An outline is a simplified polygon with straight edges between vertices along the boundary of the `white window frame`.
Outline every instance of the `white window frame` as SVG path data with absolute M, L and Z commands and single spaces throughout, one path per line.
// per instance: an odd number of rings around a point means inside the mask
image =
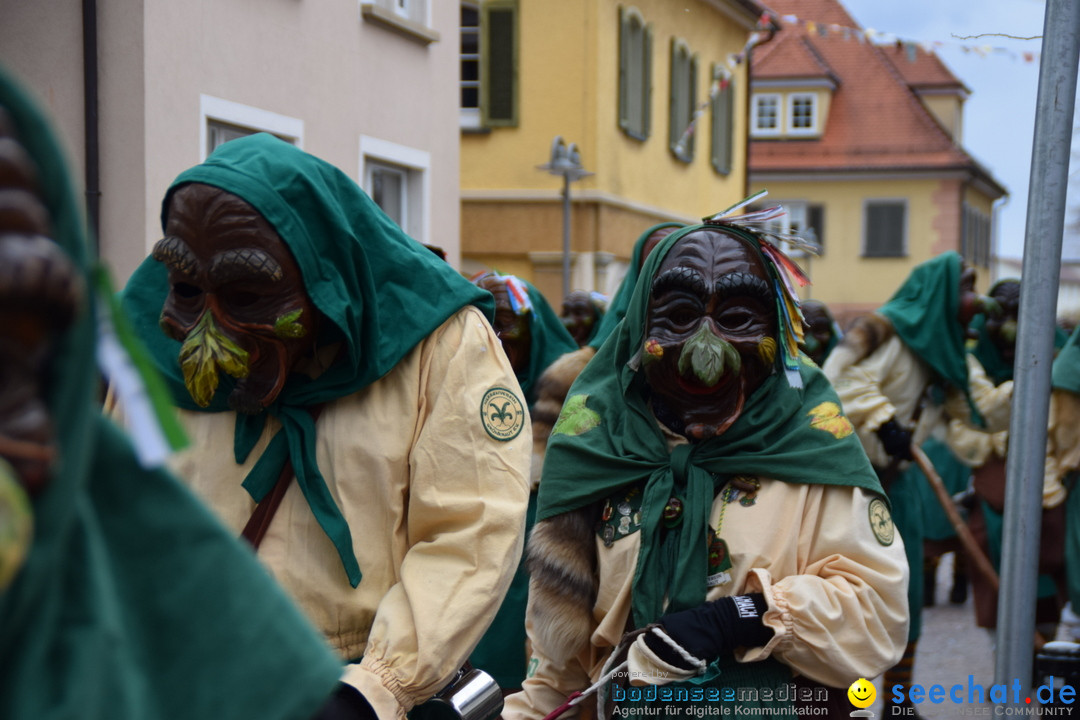
M 406 217 L 404 231 L 412 238 L 422 243 L 429 243 L 431 235 L 431 207 L 430 178 L 431 156 L 429 152 L 361 134 L 359 145 L 359 183 L 370 195 L 370 168 L 372 164 L 384 164 L 396 166 L 407 170 L 405 201 Z
M 267 132 L 289 141 L 303 150 L 304 124 L 303 120 L 216 97 L 203 94 L 200 97 L 200 113 L 199 162 L 204 161 L 208 154 L 208 125 L 211 120 L 251 129 L 254 132 Z
M 787 134 L 793 136 L 799 136 L 814 135 L 818 134 L 819 115 L 818 98 L 816 93 L 791 93 L 787 98 L 787 111 L 786 115 L 787 129 Z M 806 99 L 810 100 L 811 116 L 811 126 L 806 128 L 796 127 L 795 122 L 795 107 L 796 101 Z
M 778 93 L 753 93 L 751 107 L 751 137 L 778 137 L 782 134 L 783 112 L 783 96 Z M 761 100 L 774 100 L 776 112 L 776 128 L 763 128 L 759 126 L 759 109 Z
M 459 106 L 459 126 L 464 129 L 478 129 L 482 127 L 482 123 L 480 107 L 482 88 L 482 69 L 483 38 L 481 28 L 481 8 L 479 2 L 461 2 L 458 7 L 467 6 L 476 12 L 477 26 L 460 26 L 459 47 L 459 63 L 463 63 L 466 59 L 465 54 L 461 52 L 460 38 L 468 31 L 476 36 L 476 42 L 477 52 L 473 58 L 470 54 L 468 60 L 476 63 L 477 77 L 475 81 L 461 79 L 460 84 L 461 90 L 467 87 L 475 89 L 477 97 L 476 106 Z
M 381 7 L 384 11 L 388 11 L 403 19 L 427 28 L 431 28 L 432 0 L 358 0 L 361 6 L 368 5 Z

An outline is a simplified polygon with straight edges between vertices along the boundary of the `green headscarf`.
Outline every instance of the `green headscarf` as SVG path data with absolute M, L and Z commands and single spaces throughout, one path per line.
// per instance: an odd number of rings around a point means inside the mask
M 1052 388 L 1080 394 L 1080 325 L 1071 334 L 1053 362 L 1052 368 L 1051 383 Z
M 141 468 L 127 438 L 101 414 L 97 398 L 95 317 L 92 293 L 87 292 L 84 313 L 60 338 L 46 385 L 59 456 L 48 485 L 34 500 L 35 537 L 24 567 L 0 596 L 0 713 L 5 720 L 49 720 L 67 718 L 123 720 L 204 720 L 208 718 L 307 720 L 333 692 L 342 664 L 247 550 L 169 473 Z M 53 238 L 86 276 L 91 262 L 84 221 L 49 121 L 15 83 L 0 72 L 0 104 L 10 113 L 20 140 L 37 165 L 39 184 L 53 222 Z
M 577 343 L 566 329 L 558 315 L 539 290 L 530 283 L 519 277 L 510 275 L 503 275 L 495 271 L 488 271 L 472 277 L 472 283 L 477 284 L 490 275 L 502 280 L 510 278 L 524 287 L 528 298 L 528 307 L 515 308 L 515 312 L 526 315 L 531 337 L 528 367 L 516 376 L 527 404 L 531 409 L 536 400 L 536 384 L 542 374 L 549 366 L 563 355 L 578 350 Z
M 539 494 L 538 521 L 585 506 L 629 485 L 643 484 L 641 549 L 633 582 L 633 617 L 638 628 L 657 619 L 664 612 L 663 597 L 670 595 L 668 612 L 700 605 L 706 596 L 708 518 L 715 494 L 729 478 L 745 473 L 788 482 L 856 486 L 881 494 L 881 486 L 829 381 L 805 355 L 799 364 L 803 388 L 789 385 L 778 352 L 773 374 L 747 399 L 741 416 L 722 436 L 678 447 L 669 453 L 666 440 L 644 398 L 645 382 L 637 361 L 644 338 L 651 282 L 661 262 L 680 238 L 711 225 L 694 225 L 670 234 L 648 257 L 633 292 L 625 319 L 574 382 L 547 448 Z M 660 532 L 663 510 L 670 497 L 682 498 L 684 509 L 678 531 Z M 757 236 L 730 225 L 723 229 L 758 249 Z M 775 265 L 763 257 L 778 283 Z
M 970 396 L 964 330 L 958 321 L 960 297 L 959 286 L 962 262 L 961 256 L 952 250 L 915 266 L 909 276 L 887 303 L 876 312 L 890 320 L 897 333 L 906 346 L 931 368 L 937 377 L 946 384 L 963 392 L 968 400 L 973 420 L 981 426 L 983 421 Z
M 461 308 L 473 304 L 492 317 L 494 300 L 417 241 L 406 235 L 348 176 L 334 166 L 272 136 L 260 133 L 223 144 L 204 163 L 181 173 L 166 193 L 161 211 L 164 229 L 171 193 L 185 183 L 203 183 L 233 193 L 251 204 L 266 218 L 289 247 L 300 268 L 309 297 L 331 326 L 319 343 L 342 342 L 342 351 L 332 366 L 315 379 L 293 374 L 276 400 L 262 415 L 237 414 L 235 430 L 235 459 L 244 462 L 260 436 L 268 413 L 280 419 L 282 426 L 244 481 L 244 486 L 257 502 L 271 490 L 287 457 L 291 459 L 299 486 L 319 523 L 336 546 L 352 586 L 357 586 L 362 576 L 352 548 L 351 532 L 328 490 L 315 460 L 315 425 L 307 408 L 352 394 L 386 375 L 412 348 Z M 197 407 L 186 390 L 178 359 L 180 344 L 164 335 L 157 323 L 169 289 L 165 265 L 148 257 L 133 275 L 123 293 L 123 303 L 180 406 L 195 411 L 224 412 L 233 383 L 225 377 L 209 408 Z
M 597 350 L 612 333 L 625 316 L 637 281 L 642 263 L 643 248 L 647 239 L 656 231 L 667 227 L 676 228 L 684 227 L 685 223 L 671 222 L 661 222 L 650 227 L 641 234 L 635 242 L 627 271 L 598 326 L 587 344 Z

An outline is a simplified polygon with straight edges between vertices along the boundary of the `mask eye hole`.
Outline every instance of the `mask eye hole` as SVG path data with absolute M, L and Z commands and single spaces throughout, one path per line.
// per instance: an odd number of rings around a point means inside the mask
M 201 289 L 189 283 L 181 282 L 173 284 L 173 291 L 176 296 L 183 299 L 191 299 L 197 297 L 202 294 Z

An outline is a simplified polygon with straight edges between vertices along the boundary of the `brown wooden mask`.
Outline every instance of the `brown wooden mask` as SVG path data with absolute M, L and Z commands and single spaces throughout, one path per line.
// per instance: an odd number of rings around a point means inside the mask
M 476 282 L 478 286 L 491 292 L 495 300 L 495 311 L 493 327 L 516 374 L 521 375 L 525 374 L 529 368 L 532 338 L 528 318 L 515 312 L 511 303 L 505 280 L 493 274 L 486 274 Z
M 47 481 L 54 454 L 53 428 L 46 399 L 47 371 L 57 334 L 68 328 L 81 307 L 85 289 L 81 274 L 64 252 L 51 238 L 50 214 L 39 191 L 36 163 L 18 140 L 8 114 L 0 106 L 0 455 L 10 463 L 19 482 L 32 493 L 39 491 Z
M 153 257 L 168 267 L 170 290 L 159 322 L 167 335 L 183 343 L 179 356 L 186 386 L 194 401 L 201 407 L 208 407 L 218 387 L 220 371 L 237 380 L 228 400 L 231 410 L 255 415 L 274 402 L 298 361 L 311 353 L 317 332 L 318 314 L 305 289 L 301 272 L 286 243 L 255 208 L 237 196 L 212 186 L 194 183 L 179 187 L 170 197 L 165 237 L 154 246 Z
M 587 342 L 592 331 L 600 319 L 600 314 L 587 291 L 572 291 L 564 300 L 560 317 L 564 326 L 572 336 L 580 348 Z
M 772 371 L 777 351 L 776 301 L 768 271 L 759 253 L 740 239 L 721 230 L 701 229 L 682 237 L 664 258 L 652 280 L 643 356 L 644 373 L 651 391 L 651 404 L 659 419 L 671 429 L 695 440 L 721 435 L 740 415 L 745 401 Z

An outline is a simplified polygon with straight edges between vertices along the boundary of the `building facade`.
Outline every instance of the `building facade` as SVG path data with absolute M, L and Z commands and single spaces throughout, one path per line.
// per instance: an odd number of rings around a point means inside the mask
M 421 0 L 331 0 L 324 2 L 225 0 L 174 2 L 68 0 L 40 3 L 0 0 L 0 63 L 36 94 L 55 119 L 75 168 L 87 170 L 88 199 L 99 204 L 98 234 L 101 253 L 121 285 L 160 236 L 160 203 L 166 189 L 178 172 L 203 160 L 215 144 L 254 131 L 271 132 L 336 165 L 359 182 L 416 240 L 443 248 L 452 264 L 459 263 L 459 136 L 458 121 L 459 9 L 455 4 Z M 87 121 L 88 109 L 96 106 L 97 126 Z
M 779 16 L 781 31 L 755 55 L 751 78 L 749 175 L 752 188 L 769 190 L 768 203 L 782 203 L 789 212 L 784 221 L 799 232 L 811 232 L 822 248 L 819 256 L 803 255 L 797 259 L 812 278 L 806 294 L 827 304 L 841 323 L 884 304 L 917 264 L 947 250 L 956 250 L 979 271 L 979 285 L 985 290 L 991 279 L 995 207 L 1007 192 L 962 146 L 963 103 L 969 92 L 935 56 L 914 45 L 875 45 L 837 0 L 779 0 L 769 5 Z
M 635 239 L 650 225 L 663 221 L 691 222 L 736 203 L 747 195 L 746 161 L 749 42 L 761 23 L 762 7 L 751 0 L 695 0 L 677 4 L 664 0 L 490 0 L 462 2 L 461 230 L 463 271 L 498 270 L 531 280 L 557 308 L 563 299 L 563 245 L 569 244 L 570 289 L 613 293 L 625 273 Z M 564 179 L 539 167 L 548 164 L 557 138 L 577 150 L 582 168 L 592 174 L 570 183 L 569 233 L 564 233 Z

